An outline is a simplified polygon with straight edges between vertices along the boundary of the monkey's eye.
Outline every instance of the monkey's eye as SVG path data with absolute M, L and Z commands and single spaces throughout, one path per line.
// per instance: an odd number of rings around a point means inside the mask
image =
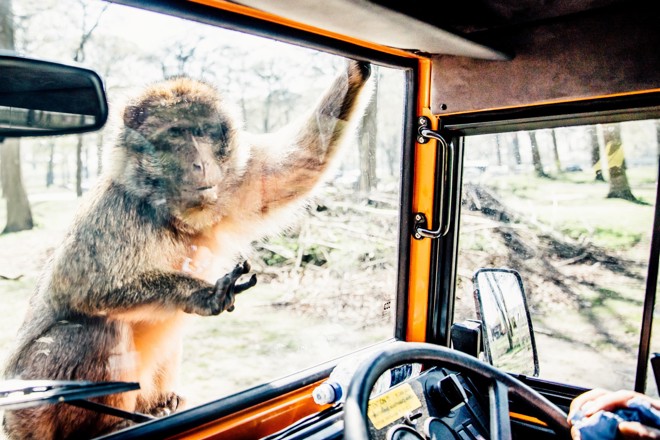
M 191 130 L 192 135 L 196 137 L 200 137 L 204 136 L 205 131 L 203 127 L 197 126 L 198 127 L 193 127 Z
M 225 127 L 220 126 L 218 127 L 212 127 L 214 128 L 209 127 L 207 131 L 211 138 L 214 142 L 224 142 L 226 139 L 226 134 L 224 128 Z
M 181 127 L 170 127 L 168 130 L 168 134 L 172 136 L 176 136 L 179 137 L 184 135 L 186 131 L 186 129 Z

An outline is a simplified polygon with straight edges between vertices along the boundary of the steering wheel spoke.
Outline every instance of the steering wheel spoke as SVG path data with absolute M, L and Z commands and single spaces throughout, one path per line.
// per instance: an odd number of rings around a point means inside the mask
M 506 440 L 510 440 L 512 435 L 510 424 L 508 391 L 508 387 L 499 381 L 493 380 L 489 385 L 489 406 L 490 428 L 491 438 Z

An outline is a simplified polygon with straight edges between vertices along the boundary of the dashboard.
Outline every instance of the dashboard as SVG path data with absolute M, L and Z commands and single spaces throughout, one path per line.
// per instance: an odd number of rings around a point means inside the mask
M 434 367 L 370 399 L 368 411 L 368 422 L 371 439 L 386 440 L 447 439 L 472 440 L 488 438 L 488 415 L 485 411 L 481 396 L 472 382 L 461 374 L 442 368 Z M 264 438 L 264 440 L 299 440 L 306 439 L 323 440 L 343 438 L 343 404 L 339 403 L 330 408 L 313 415 L 279 432 Z

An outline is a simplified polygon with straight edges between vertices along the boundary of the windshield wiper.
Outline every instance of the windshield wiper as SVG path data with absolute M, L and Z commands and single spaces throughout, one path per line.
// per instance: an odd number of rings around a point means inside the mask
M 101 382 L 79 381 L 41 380 L 10 380 L 0 382 L 0 409 L 7 410 L 14 410 L 46 404 L 64 403 L 131 420 L 139 423 L 155 419 L 153 416 L 125 411 L 99 403 L 86 400 L 85 399 L 123 392 L 136 390 L 140 388 L 139 383 L 133 382 Z

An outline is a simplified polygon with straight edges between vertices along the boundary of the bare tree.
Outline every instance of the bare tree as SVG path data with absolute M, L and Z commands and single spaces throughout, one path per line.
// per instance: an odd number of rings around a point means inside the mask
M 284 65 L 273 58 L 265 62 L 259 63 L 254 69 L 253 73 L 260 78 L 266 92 L 265 102 L 261 103 L 262 111 L 262 125 L 261 130 L 265 133 L 272 131 L 275 127 L 284 125 L 290 120 L 297 96 L 288 89 L 287 84 L 287 77 L 290 73 L 290 66 Z
M 3 195 L 7 202 L 7 223 L 2 232 L 5 233 L 33 229 L 33 224 L 32 214 L 22 178 L 20 150 L 20 143 L 18 139 L 0 139 L 0 180 L 2 184 Z M 0 48 L 14 51 L 14 27 L 11 0 L 0 0 Z
M 562 172 L 562 167 L 560 159 L 555 129 L 550 129 L 553 146 L 553 152 L 556 170 L 557 170 L 557 173 L 561 174 Z
M 358 140 L 360 171 L 359 190 L 367 195 L 372 189 L 376 187 L 377 181 L 376 171 L 377 157 L 376 158 L 378 129 L 377 128 L 377 109 L 378 77 L 378 72 L 375 71 L 373 96 L 368 106 L 361 122 L 361 127 Z
M 619 198 L 636 202 L 638 201 L 632 193 L 627 176 L 625 159 L 620 126 L 619 124 L 611 124 L 604 127 L 604 132 L 603 132 L 606 148 L 608 167 L 610 178 L 610 189 L 607 198 Z
M 512 144 L 513 152 L 513 156 L 515 160 L 515 164 L 519 166 L 520 165 L 522 164 L 522 159 L 520 151 L 519 133 L 513 133 Z
M 501 148 L 502 150 L 501 141 L 501 134 L 497 134 L 495 137 L 496 148 L 497 160 L 497 164 L 498 166 L 502 166 L 503 162 L 502 161 L 502 153 Z
M 533 164 L 536 176 L 542 178 L 546 178 L 549 176 L 545 173 L 541 159 L 538 143 L 535 131 L 530 131 L 529 134 L 531 147 L 532 157 Z
M 86 0 L 80 0 L 79 4 L 82 10 L 81 31 L 81 36 L 73 56 L 74 61 L 81 63 L 85 61 L 85 49 L 94 31 L 98 26 L 103 15 L 109 6 L 106 3 L 99 12 L 95 11 L 91 11 L 89 4 Z M 83 165 L 82 154 L 84 140 L 83 135 L 78 135 L 76 147 L 76 193 L 78 197 L 82 196 Z
M 591 141 L 591 161 L 595 174 L 595 180 L 597 181 L 604 182 L 605 180 L 602 169 L 602 166 L 600 154 L 600 145 L 598 137 L 597 129 L 595 126 L 589 128 L 589 134 Z
M 169 45 L 167 52 L 160 60 L 161 69 L 164 79 L 167 79 L 179 76 L 188 76 L 192 73 L 190 71 L 190 63 L 195 57 L 197 51 L 204 38 L 201 36 L 193 41 L 176 41 Z

